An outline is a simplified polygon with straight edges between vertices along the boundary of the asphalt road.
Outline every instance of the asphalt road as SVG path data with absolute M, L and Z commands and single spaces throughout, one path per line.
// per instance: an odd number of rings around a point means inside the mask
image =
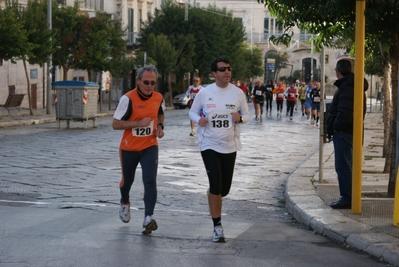
M 142 236 L 141 229 L 143 214 L 143 190 L 140 168 L 131 192 L 131 221 L 127 224 L 122 223 L 118 216 L 120 171 L 118 149 L 121 132 L 111 129 L 111 118 L 98 119 L 96 128 L 83 129 L 83 123 L 71 122 L 71 129 L 58 129 L 56 123 L 14 127 L 0 129 L 0 267 L 117 266 L 255 266 L 387 266 L 374 258 L 314 233 L 294 220 L 284 207 L 284 185 L 290 174 L 319 148 L 319 131 L 297 112 L 292 122 L 283 114 L 283 119 L 277 119 L 275 111 L 271 118 L 264 118 L 261 123 L 254 120 L 242 126 L 242 140 L 244 149 L 238 152 L 235 172 L 231 193 L 224 199 L 222 220 L 227 241 L 223 244 L 211 242 L 213 228 L 206 200 L 207 179 L 195 137 L 191 137 L 187 110 L 166 110 L 165 137 L 160 140 L 160 150 L 158 174 L 158 199 L 154 216 L 160 228 L 150 236 Z

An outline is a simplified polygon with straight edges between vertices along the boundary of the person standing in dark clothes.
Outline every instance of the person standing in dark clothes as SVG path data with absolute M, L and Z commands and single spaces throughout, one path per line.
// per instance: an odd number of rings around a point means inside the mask
M 340 195 L 340 199 L 330 204 L 330 207 L 334 209 L 351 209 L 352 193 L 352 154 L 353 132 L 353 124 L 354 98 L 358 96 L 354 96 L 354 75 L 352 72 L 352 65 L 350 60 L 346 59 L 342 59 L 337 62 L 335 71 L 338 80 L 333 84 L 339 88 L 335 93 L 328 112 L 327 121 L 327 129 L 328 139 L 333 138 L 334 151 L 335 157 L 335 168 L 338 178 Z M 365 79 L 364 87 L 364 91 L 368 90 L 368 84 Z M 363 113 L 365 116 L 366 108 L 366 103 L 364 103 L 364 108 Z M 364 95 L 364 101 L 366 101 L 366 97 Z

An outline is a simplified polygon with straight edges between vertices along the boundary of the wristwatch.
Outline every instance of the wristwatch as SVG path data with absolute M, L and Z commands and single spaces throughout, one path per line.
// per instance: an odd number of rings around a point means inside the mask
M 164 124 L 160 122 L 160 123 L 157 124 L 157 128 L 159 126 L 161 126 L 162 130 L 164 130 Z
M 240 119 L 239 123 L 243 123 L 243 119 L 241 115 L 240 117 Z

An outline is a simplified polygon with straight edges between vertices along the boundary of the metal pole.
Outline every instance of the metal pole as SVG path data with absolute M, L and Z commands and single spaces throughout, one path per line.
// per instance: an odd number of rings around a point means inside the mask
M 373 106 L 372 101 L 372 77 L 374 76 L 370 75 L 371 79 L 370 84 L 370 114 L 372 111 L 372 104 Z
M 312 82 L 313 80 L 313 35 L 311 35 L 312 40 L 311 41 L 311 72 L 310 75 L 311 73 L 310 77 Z
M 250 1 L 252 2 L 252 11 L 251 26 L 251 53 L 253 53 L 253 28 L 254 12 L 254 0 Z
M 52 114 L 52 73 L 51 75 L 52 67 L 52 56 L 51 53 L 48 57 L 47 70 L 47 106 L 46 113 L 48 114 Z M 52 4 L 51 0 L 47 0 L 47 14 L 48 24 L 48 28 L 51 32 L 52 28 Z M 51 41 L 51 36 L 50 39 Z
M 319 133 L 320 131 L 319 146 L 319 183 L 323 183 L 323 164 L 324 144 L 324 135 L 326 134 L 324 130 L 325 129 L 324 122 L 324 110 L 325 99 L 324 101 L 325 95 L 325 78 L 324 80 L 325 74 L 325 50 L 324 45 L 321 51 L 321 77 L 323 77 L 320 82 L 321 82 L 321 93 L 320 114 L 320 126 Z
M 352 174 L 352 213 L 357 214 L 361 213 L 362 170 L 363 123 L 364 93 L 364 56 L 365 50 L 364 46 L 365 34 L 365 11 L 366 1 L 358 0 L 356 2 L 356 12 L 355 49 L 356 60 L 355 64 L 354 75 L 355 79 L 354 86 L 354 95 L 359 97 L 354 98 L 353 127 L 353 151 Z

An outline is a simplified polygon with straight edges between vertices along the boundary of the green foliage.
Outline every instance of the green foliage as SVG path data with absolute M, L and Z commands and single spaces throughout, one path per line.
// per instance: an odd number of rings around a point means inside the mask
M 2 40 L 0 43 L 0 58 L 7 60 L 11 60 L 14 64 L 16 59 L 20 59 L 21 55 L 26 54 L 28 36 L 26 35 L 22 24 L 19 19 L 19 13 L 20 11 L 17 2 L 12 2 L 8 3 L 4 9 L 0 9 L 0 35 Z
M 157 68 L 159 72 L 164 73 L 171 73 L 174 69 L 176 65 L 178 58 L 178 51 L 173 47 L 171 42 L 168 40 L 167 36 L 163 35 L 163 34 L 156 36 L 153 34 L 148 35 L 148 55 L 152 58 L 157 62 Z
M 295 70 L 293 73 L 293 78 L 294 76 L 295 80 L 301 80 L 302 78 L 302 70 Z
M 48 56 L 52 53 L 52 40 L 51 42 L 52 32 L 48 29 L 47 16 L 47 6 L 46 1 L 40 0 L 34 0 L 28 2 L 27 8 L 24 10 L 23 15 L 24 29 L 26 29 L 27 38 L 27 42 L 31 45 L 30 50 L 28 54 L 28 62 L 31 64 L 39 64 L 41 67 L 48 60 Z
M 112 20 L 110 16 L 104 13 L 97 12 L 95 17 L 90 18 L 86 17 L 79 17 L 80 21 L 80 30 L 78 33 L 78 49 L 74 54 L 77 61 L 77 68 L 89 70 L 89 72 L 93 70 L 100 71 L 110 70 L 110 59 L 123 57 L 126 45 L 126 42 L 122 39 L 123 33 L 120 29 L 120 25 L 118 21 Z
M 46 60 L 51 51 L 50 37 L 51 33 L 48 29 L 47 23 L 46 6 L 44 2 L 39 0 L 33 0 L 28 2 L 28 4 L 25 8 L 19 5 L 18 1 L 7 1 L 5 8 L 0 10 L 0 35 L 2 39 L 0 46 L 0 57 L 6 60 L 10 60 L 14 62 L 17 60 L 27 60 L 32 64 L 38 64 L 42 65 Z
M 132 58 L 126 57 L 121 57 L 117 58 L 112 58 L 109 64 L 109 70 L 113 78 L 123 78 L 128 76 L 135 67 L 135 64 L 136 60 Z
M 53 4 L 52 8 L 53 18 L 54 44 L 54 52 L 52 57 L 54 65 L 62 66 L 65 75 L 69 69 L 73 68 L 77 65 L 78 61 L 74 56 L 78 48 L 78 44 L 79 38 L 78 32 L 81 24 L 78 15 L 78 7 L 76 3 L 74 7 L 66 6 L 59 6 Z
M 253 47 L 252 52 L 249 46 L 242 47 L 242 51 L 239 56 L 238 61 L 240 64 L 235 65 L 239 68 L 234 70 L 234 77 L 237 79 L 243 80 L 247 78 L 251 78 L 255 76 L 262 76 L 264 71 L 262 56 L 262 51 L 257 47 Z
M 243 27 L 237 21 L 233 19 L 231 13 L 227 13 L 226 10 L 217 9 L 213 7 L 209 7 L 205 9 L 189 6 L 188 21 L 184 21 L 184 9 L 178 6 L 171 1 L 163 3 L 161 10 L 156 10 L 154 16 L 149 18 L 143 25 L 141 36 L 138 41 L 141 45 L 141 50 L 149 52 L 150 45 L 148 40 L 151 33 L 157 36 L 164 34 L 178 53 L 175 69 L 175 72 L 181 76 L 185 72 L 193 72 L 197 69 L 200 76 L 204 77 L 210 73 L 210 63 L 216 58 L 221 56 L 226 57 L 232 62 L 232 68 L 239 71 L 242 61 L 245 44 L 244 39 L 245 33 Z M 215 15 L 214 12 L 216 12 L 223 15 Z M 234 71 L 233 75 L 239 75 Z M 157 61 L 157 64 L 161 63 Z
M 55 50 L 53 56 L 53 64 L 62 66 L 66 77 L 66 73 L 69 69 L 74 68 L 87 70 L 90 78 L 92 70 L 101 71 L 105 71 L 117 66 L 122 63 L 116 70 L 110 71 L 118 76 L 127 71 L 125 68 L 133 65 L 128 61 L 123 60 L 126 53 L 126 42 L 123 37 L 125 32 L 121 30 L 120 22 L 113 20 L 108 14 L 97 12 L 95 17 L 90 18 L 83 15 L 79 15 L 77 4 L 73 7 L 65 6 L 58 7 L 53 5 L 53 10 L 54 17 L 53 21 L 55 34 Z

